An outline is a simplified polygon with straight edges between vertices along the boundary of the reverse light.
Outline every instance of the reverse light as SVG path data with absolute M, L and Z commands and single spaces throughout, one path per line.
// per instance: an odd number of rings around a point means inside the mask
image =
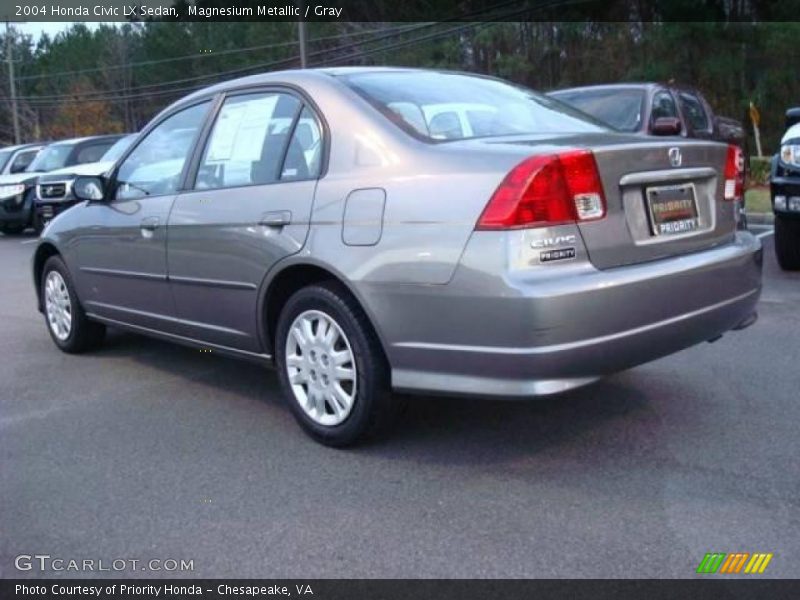
M 732 144 L 728 146 L 727 156 L 724 174 L 724 200 L 738 200 L 742 198 L 744 186 L 744 157 L 741 147 Z
M 4 199 L 22 194 L 25 190 L 25 184 L 12 184 L 10 185 L 0 185 L 0 199 Z
M 531 157 L 518 164 L 508 173 L 487 204 L 476 226 L 480 230 L 517 229 L 556 225 L 604 218 L 606 211 L 605 196 L 593 152 L 586 150 L 575 150 L 552 155 Z

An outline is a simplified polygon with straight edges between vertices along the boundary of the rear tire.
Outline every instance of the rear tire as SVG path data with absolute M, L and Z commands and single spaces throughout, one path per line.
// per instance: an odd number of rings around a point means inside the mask
M 779 264 L 782 269 L 791 271 L 800 270 L 800 220 L 791 220 L 776 215 L 775 222 L 775 246 L 776 256 Z
M 303 288 L 290 297 L 281 311 L 276 330 L 275 353 L 281 386 L 294 417 L 307 434 L 320 443 L 336 448 L 351 445 L 384 431 L 394 420 L 400 404 L 390 391 L 389 367 L 378 338 L 361 307 L 341 285 L 328 282 Z
M 77 297 L 68 269 L 59 255 L 49 257 L 43 268 L 40 284 L 42 304 L 44 308 L 44 316 L 48 331 L 57 347 L 67 353 L 78 353 L 95 348 L 101 344 L 105 335 L 105 326 L 88 319 Z
M 43 220 L 40 214 L 35 210 L 32 219 L 32 226 L 34 230 L 37 235 L 41 235 L 45 225 Z

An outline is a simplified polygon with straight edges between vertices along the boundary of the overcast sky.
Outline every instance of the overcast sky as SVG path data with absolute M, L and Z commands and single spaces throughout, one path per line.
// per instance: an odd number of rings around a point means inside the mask
M 17 23 L 13 25 L 20 31 L 33 37 L 35 42 L 39 39 L 43 32 L 52 37 L 59 32 L 67 29 L 73 25 L 73 22 L 26 22 L 21 24 Z M 84 22 L 85 25 L 92 29 L 97 27 L 101 23 L 93 22 Z

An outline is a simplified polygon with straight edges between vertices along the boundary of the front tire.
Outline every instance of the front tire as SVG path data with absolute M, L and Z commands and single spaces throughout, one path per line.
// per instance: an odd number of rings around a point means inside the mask
M 79 353 L 97 347 L 102 343 L 105 333 L 105 326 L 88 319 L 78 299 L 67 267 L 59 256 L 52 256 L 46 262 L 43 269 L 40 285 L 42 302 L 47 329 L 57 347 L 67 353 Z
M 775 246 L 776 256 L 779 264 L 782 269 L 791 271 L 800 270 L 800 220 L 792 220 L 776 215 L 775 220 Z
M 275 353 L 281 386 L 294 416 L 300 425 L 313 439 L 328 446 L 341 447 L 351 445 L 374 435 L 387 428 L 397 414 L 397 401 L 390 392 L 388 365 L 377 337 L 363 310 L 346 290 L 334 283 L 323 283 L 303 288 L 290 297 L 280 314 L 276 330 Z

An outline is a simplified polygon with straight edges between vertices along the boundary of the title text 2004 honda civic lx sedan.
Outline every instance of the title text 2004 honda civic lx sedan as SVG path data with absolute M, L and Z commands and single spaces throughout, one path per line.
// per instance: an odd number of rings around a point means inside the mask
M 753 323 L 761 284 L 761 245 L 755 237 L 735 230 L 734 201 L 741 193 L 740 156 L 734 147 L 712 142 L 631 137 L 614 132 L 556 101 L 500 80 L 457 73 L 384 68 L 345 68 L 271 73 L 219 84 L 186 97 L 157 115 L 105 178 L 83 177 L 74 181 L 74 193 L 84 201 L 57 217 L 45 231 L 32 261 L 39 302 L 54 343 L 65 352 L 79 352 L 100 342 L 107 324 L 275 364 L 289 404 L 300 425 L 316 439 L 330 445 L 346 445 L 374 432 L 392 418 L 397 401 L 390 390 L 525 397 L 561 392 Z

